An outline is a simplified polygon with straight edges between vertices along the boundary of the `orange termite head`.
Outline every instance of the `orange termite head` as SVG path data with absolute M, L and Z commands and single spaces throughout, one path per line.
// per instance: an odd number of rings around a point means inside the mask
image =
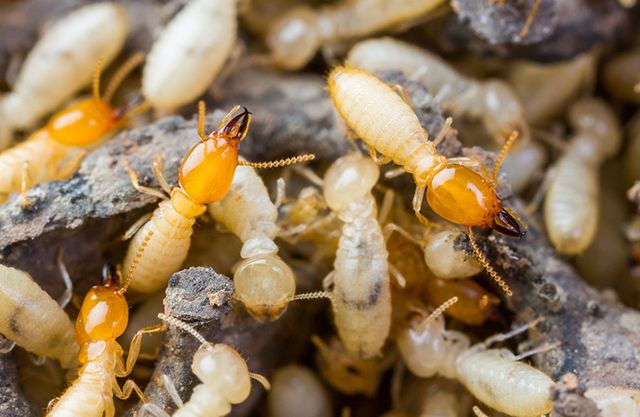
M 192 147 L 183 160 L 179 172 L 178 179 L 181 189 L 195 202 L 201 204 L 208 204 L 220 200 L 226 193 L 231 185 L 238 162 L 238 144 L 246 137 L 251 120 L 251 113 L 244 106 L 238 115 L 239 106 L 234 107 L 220 123 L 217 129 L 207 136 L 204 133 L 204 105 L 201 101 L 198 131 L 201 141 Z
M 525 228 L 514 213 L 510 210 L 503 207 L 500 199 L 497 195 L 494 184 L 479 174 L 464 166 L 451 163 L 446 163 L 433 177 L 427 191 L 427 201 L 434 212 L 443 218 L 454 223 L 467 226 L 474 226 L 493 229 L 501 233 L 511 236 L 523 237 L 526 233 Z
M 82 304 L 76 323 L 76 338 L 82 349 L 84 359 L 96 355 L 96 349 L 100 351 L 104 350 L 104 342 L 112 341 L 124 333 L 128 323 L 128 305 L 120 286 L 109 272 L 109 267 L 102 270 L 105 275 L 103 285 L 93 286 L 87 293 Z

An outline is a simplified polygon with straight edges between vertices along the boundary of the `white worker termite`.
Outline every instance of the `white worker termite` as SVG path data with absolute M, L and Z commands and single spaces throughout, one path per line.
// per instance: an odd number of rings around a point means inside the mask
M 0 265 L 0 334 L 19 346 L 30 352 L 44 357 L 48 357 L 58 360 L 65 369 L 75 366 L 79 348 L 75 340 L 73 324 L 63 309 L 71 297 L 70 282 L 66 283 L 68 290 L 57 303 L 25 272 L 9 267 Z M 64 280 L 66 271 L 62 271 Z
M 506 334 L 493 336 L 482 343 L 470 346 L 469 338 L 463 333 L 445 329 L 442 311 L 458 300 L 454 297 L 427 317 L 417 316 L 410 319 L 407 325 L 397 336 L 397 345 L 403 360 L 411 372 L 420 377 L 428 377 L 439 375 L 460 381 L 476 398 L 496 410 L 515 417 L 529 417 L 549 413 L 552 409 L 551 390 L 554 383 L 547 375 L 533 367 L 518 360 L 551 347 L 545 346 L 517 356 L 505 349 L 487 349 L 491 344 L 523 332 L 530 328 L 535 321 Z
M 504 142 L 512 131 L 517 130 L 521 136 L 521 142 L 527 142 L 529 138 L 529 126 L 519 99 L 508 84 L 498 79 L 479 81 L 464 76 L 438 56 L 421 48 L 390 38 L 380 38 L 363 41 L 352 48 L 347 58 L 347 65 L 372 72 L 379 71 L 399 71 L 423 84 L 436 98 L 441 105 L 455 115 L 464 115 L 481 120 L 488 133 L 500 143 Z
M 318 377 L 311 369 L 299 365 L 291 364 L 277 370 L 274 374 L 271 382 L 272 386 L 268 395 L 267 408 L 269 417 L 297 417 L 303 415 L 307 417 L 329 417 L 333 416 L 331 399 L 327 390 Z
M 203 344 L 194 354 L 191 369 L 201 382 L 195 386 L 190 399 L 185 404 L 178 394 L 172 380 L 167 376 L 163 375 L 163 382 L 174 402 L 178 405 L 178 409 L 173 413 L 173 417 L 216 417 L 230 414 L 232 404 L 242 403 L 249 396 L 251 389 L 251 379 L 255 379 L 263 385 L 266 389 L 270 388 L 269 382 L 263 376 L 249 372 L 246 362 L 235 349 L 228 345 L 220 343 L 216 344 L 210 343 L 192 327 L 176 318 L 161 313 L 157 316 L 171 325 L 177 327 L 187 332 Z M 140 417 L 151 414 L 157 417 L 169 417 L 168 413 L 158 406 L 150 402 L 145 402 L 138 413 Z
M 169 111 L 191 102 L 204 93 L 220 72 L 236 45 L 237 31 L 236 0 L 192 0 L 172 19 L 153 45 L 143 71 L 142 92 L 147 102 L 156 109 Z
M 128 31 L 128 19 L 125 11 L 121 6 L 108 2 L 102 2 L 81 7 L 59 20 L 48 29 L 29 54 L 22 66 L 12 90 L 0 103 L 0 113 L 11 127 L 17 129 L 26 129 L 31 127 L 42 117 L 55 110 L 77 92 L 91 82 L 96 62 L 102 58 L 108 64 L 118 53 L 124 44 Z M 0 142 L 0 149 L 9 144 Z
M 574 129 L 574 133 L 569 142 L 568 147 L 549 174 L 544 206 L 545 224 L 551 242 L 560 253 L 571 255 L 579 254 L 587 248 L 594 238 L 597 227 L 599 208 L 598 202 L 599 188 L 599 168 L 604 159 L 613 156 L 617 151 L 621 143 L 621 128 L 620 123 L 612 109 L 602 100 L 591 98 L 584 98 L 573 104 L 568 115 L 569 121 Z
M 244 259 L 235 269 L 233 278 L 235 297 L 241 301 L 252 315 L 259 320 L 270 319 L 277 319 L 285 310 L 295 293 L 296 287 L 295 276 L 292 270 L 278 255 L 278 247 L 274 241 L 279 229 L 277 224 L 278 208 L 271 200 L 267 189 L 262 179 L 252 166 L 240 166 L 236 170 L 229 190 L 222 199 L 208 205 L 209 212 L 213 218 L 237 236 L 243 243 L 240 256 Z

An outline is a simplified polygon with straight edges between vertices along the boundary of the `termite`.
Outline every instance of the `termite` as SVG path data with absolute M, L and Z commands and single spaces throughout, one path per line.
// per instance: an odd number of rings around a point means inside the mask
M 66 300 L 61 303 L 54 301 L 26 272 L 0 265 L 0 334 L 26 350 L 38 355 L 55 359 L 65 368 L 70 368 L 75 365 L 78 351 L 78 346 L 74 338 L 74 332 L 72 323 L 60 304 L 66 304 Z
M 411 372 L 420 377 L 430 377 L 436 374 L 460 381 L 475 397 L 495 410 L 517 417 L 529 417 L 549 413 L 552 409 L 551 390 L 554 383 L 547 375 L 533 367 L 518 361 L 523 358 L 539 352 L 548 350 L 551 346 L 544 346 L 517 356 L 505 349 L 487 349 L 492 343 L 510 338 L 527 330 L 540 320 L 535 321 L 507 333 L 493 336 L 482 343 L 470 346 L 469 338 L 463 333 L 445 329 L 442 311 L 457 301 L 454 297 L 442 305 L 426 318 L 418 315 L 411 318 L 407 327 L 398 334 L 397 345 L 403 360 Z
M 133 380 L 127 380 L 121 388 L 115 377 L 124 377 L 130 374 L 138 357 L 142 335 L 163 331 L 165 327 L 161 324 L 139 330 L 131 342 L 125 364 L 122 347 L 117 343 L 116 338 L 123 334 L 127 326 L 129 308 L 124 295 L 126 285 L 121 286 L 110 273 L 110 267 L 104 266 L 104 284 L 93 286 L 86 294 L 76 321 L 75 335 L 80 347 L 79 361 L 82 365 L 77 378 L 59 399 L 48 410 L 47 417 L 101 417 L 104 413 L 105 417 L 113 417 L 115 413 L 113 398 L 114 393 L 118 398 L 127 399 L 134 390 L 142 400 L 147 400 L 143 393 Z
M 190 399 L 185 404 L 181 399 L 173 382 L 168 376 L 164 375 L 163 380 L 165 387 L 178 408 L 173 414 L 174 417 L 214 417 L 228 415 L 231 411 L 231 405 L 242 403 L 249 396 L 251 389 L 251 379 L 255 379 L 267 389 L 271 388 L 269 382 L 261 375 L 249 372 L 246 362 L 237 351 L 227 344 L 219 343 L 210 343 L 192 327 L 176 318 L 160 313 L 158 317 L 169 324 L 185 331 L 202 343 L 194 355 L 191 367 L 193 372 L 202 383 L 195 386 Z M 148 402 L 143 404 L 138 414 L 142 417 L 147 414 L 151 414 L 157 417 L 169 417 L 168 413 L 153 403 Z
M 603 72 L 603 81 L 605 86 L 610 93 L 617 98 L 627 102 L 636 103 L 640 103 L 640 48 L 635 48 L 613 57 L 605 64 Z
M 103 2 L 82 7 L 70 13 L 58 21 L 47 30 L 29 54 L 22 66 L 12 92 L 7 95 L 0 107 L 0 112 L 12 127 L 23 129 L 32 127 L 39 119 L 57 108 L 91 81 L 95 64 L 102 57 L 107 64 L 118 54 L 124 44 L 128 30 L 128 22 L 127 15 L 123 7 L 109 2 Z
M 272 387 L 268 396 L 267 408 L 269 417 L 297 417 L 301 415 L 309 417 L 329 417 L 333 416 L 331 399 L 327 390 L 317 376 L 311 369 L 297 365 L 288 365 L 274 372 L 272 380 Z
M 162 289 L 171 275 L 179 269 L 187 255 L 196 218 L 205 212 L 208 204 L 221 200 L 229 190 L 238 166 L 250 166 L 260 168 L 278 167 L 301 161 L 313 159 L 313 155 L 305 155 L 276 161 L 255 163 L 239 160 L 238 152 L 240 143 L 247 135 L 252 115 L 246 108 L 234 107 L 209 135 L 205 135 L 205 106 L 202 100 L 199 104 L 198 131 L 200 141 L 191 148 L 183 160 L 178 173 L 178 186 L 172 189 L 162 173 L 162 166 L 158 159 L 154 164 L 154 172 L 165 193 L 171 196 L 168 200 L 162 191 L 139 185 L 137 175 L 126 162 L 125 166 L 130 176 L 133 187 L 139 191 L 163 199 L 148 221 L 146 216 L 142 218 L 143 226 L 138 221 L 124 236 L 128 236 L 135 232 L 124 261 L 124 267 L 131 290 L 139 294 L 149 294 Z
M 582 253 L 594 239 L 598 221 L 599 167 L 603 160 L 614 155 L 621 145 L 621 128 L 619 120 L 613 111 L 604 101 L 592 98 L 584 98 L 575 103 L 570 109 L 568 119 L 574 129 L 574 133 L 564 154 L 558 161 L 549 175 L 544 207 L 545 223 L 550 240 L 560 253 L 572 255 Z
M 136 54 L 123 64 L 112 78 L 103 95 L 100 92 L 100 76 L 104 61 L 100 59 L 94 73 L 92 97 L 73 104 L 53 115 L 45 126 L 32 134 L 22 143 L 0 153 L 0 171 L 4 172 L 0 180 L 0 197 L 18 191 L 22 192 L 23 206 L 29 205 L 26 193 L 29 186 L 47 181 L 66 179 L 76 171 L 88 149 L 92 148 L 107 134 L 118 126 L 126 116 L 140 109 L 140 106 L 125 105 L 124 107 L 112 108 L 110 104 L 111 98 L 122 81 L 144 58 L 143 54 Z
M 349 127 L 365 142 L 371 155 L 381 163 L 391 160 L 402 167 L 404 171 L 413 175 L 416 186 L 413 202 L 413 210 L 419 220 L 428 225 L 429 221 L 420 213 L 425 193 L 429 205 L 436 214 L 452 223 L 467 226 L 471 244 L 475 255 L 486 270 L 507 295 L 511 295 L 511 290 L 492 267 L 476 243 L 472 227 L 490 228 L 509 236 L 523 237 L 527 232 L 518 217 L 513 211 L 503 206 L 496 192 L 497 178 L 501 164 L 507 152 L 518 136 L 517 130 L 510 135 L 497 159 L 491 178 L 481 164 L 482 176 L 468 167 L 478 164 L 472 158 L 448 158 L 436 151 L 436 145 L 445 137 L 447 124 L 433 141 L 428 141 L 428 134 L 422 127 L 417 117 L 407 102 L 389 86 L 368 72 L 350 67 L 335 67 L 328 77 L 329 92 L 336 108 Z M 383 155 L 382 160 L 376 156 L 378 152 Z
M 461 385 L 454 381 L 441 378 L 418 378 L 410 374 L 404 375 L 394 373 L 394 377 L 398 376 L 403 378 L 396 381 L 392 378 L 392 398 L 395 412 L 404 412 L 406 416 L 427 417 L 467 417 L 470 404 L 470 398 Z M 397 388 L 397 395 L 393 392 Z M 396 382 L 401 383 L 396 387 Z
M 338 338 L 333 337 L 327 342 L 314 335 L 311 340 L 317 349 L 315 360 L 318 369 L 323 378 L 335 389 L 343 394 L 350 395 L 362 394 L 371 397 L 375 395 L 381 382 L 381 378 L 384 368 L 379 359 L 375 358 L 363 359 L 355 356 L 348 352 Z
M 165 110 L 172 110 L 191 102 L 204 93 L 221 70 L 233 50 L 237 35 L 236 0 L 192 0 L 174 17 L 153 44 L 143 71 L 142 92 L 148 103 L 156 109 Z
M 402 71 L 406 77 L 414 78 L 425 86 L 445 109 L 449 110 L 455 115 L 464 115 L 482 120 L 484 127 L 488 133 L 502 143 L 515 130 L 519 131 L 523 144 L 529 140 L 529 127 L 521 101 L 508 84 L 500 79 L 494 79 L 479 81 L 464 76 L 438 56 L 421 48 L 390 38 L 381 38 L 362 41 L 352 48 L 347 58 L 348 65 L 371 72 L 382 71 Z
M 334 212 L 343 223 L 341 234 L 334 264 L 334 271 L 325 279 L 325 283 L 332 283 L 333 288 L 330 293 L 310 293 L 307 298 L 328 297 L 332 303 L 336 328 L 344 346 L 352 354 L 361 358 L 369 358 L 379 354 L 389 333 L 391 320 L 391 303 L 388 262 L 384 236 L 377 219 L 377 206 L 372 191 L 379 178 L 379 168 L 373 160 L 364 157 L 359 153 L 352 153 L 340 158 L 333 163 L 326 172 L 322 183 L 324 197 L 328 207 Z M 295 298 L 300 299 L 306 298 L 304 294 Z
M 345 40 L 361 37 L 390 28 L 397 28 L 399 24 L 406 24 L 425 15 L 447 1 L 445 0 L 408 0 L 397 2 L 390 2 L 386 0 L 357 0 L 353 1 L 343 1 L 330 6 L 314 9 L 303 5 L 295 7 L 276 20 L 267 32 L 266 43 L 271 52 L 271 59 L 277 67 L 287 70 L 296 70 L 305 66 L 313 57 L 320 47 Z
M 271 200 L 267 189 L 262 179 L 252 166 L 240 166 L 236 170 L 229 190 L 222 199 L 209 205 L 209 212 L 216 221 L 222 224 L 239 238 L 243 243 L 241 251 L 242 262 L 236 266 L 233 277 L 235 297 L 241 301 L 252 315 L 260 321 L 277 319 L 285 310 L 296 291 L 295 275 L 292 270 L 278 255 L 279 249 L 274 240 L 280 230 L 277 224 L 278 208 Z M 246 162 L 241 157 L 240 161 Z

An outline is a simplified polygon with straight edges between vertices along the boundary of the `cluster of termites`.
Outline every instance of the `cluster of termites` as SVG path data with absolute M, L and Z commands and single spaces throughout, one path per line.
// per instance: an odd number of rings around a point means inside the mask
M 88 155 L 127 127 L 180 112 L 195 118 L 191 144 L 175 173 L 165 167 L 162 152 L 148 161 L 157 187 L 149 186 L 140 164 L 123 156 L 112 168 L 128 178 L 129 194 L 155 199 L 154 207 L 113 239 L 123 246 L 103 268 L 102 283 L 81 294 L 73 285 L 61 249 L 55 269 L 66 290 L 55 300 L 39 284 L 44 278 L 13 267 L 10 259 L 0 265 L 0 353 L 23 349 L 40 374 L 54 360 L 68 375 L 40 410 L 48 416 L 114 417 L 133 393 L 143 402 L 133 413 L 139 416 L 225 416 L 251 395 L 253 378 L 269 391 L 259 414 L 273 417 L 359 415 L 346 398 L 384 398 L 369 415 L 439 417 L 489 416 L 537 417 L 552 414 L 558 377 L 532 365 L 530 357 L 563 349 L 558 340 L 516 344 L 548 321 L 544 316 L 509 328 L 510 317 L 502 304 L 521 288 L 492 254 L 501 240 L 528 238 L 525 216 L 541 223 L 554 249 L 586 270 L 602 255 L 591 248 L 608 246 L 603 227 L 626 233 L 631 275 L 640 277 L 640 216 L 613 227 L 600 171 L 611 171 L 606 163 L 627 148 L 625 172 L 629 199 L 640 206 L 640 167 L 640 115 L 631 120 L 625 145 L 620 103 L 640 104 L 640 48 L 607 59 L 598 84 L 602 49 L 594 48 L 563 62 L 546 64 L 523 61 L 454 61 L 396 36 L 397 32 L 426 24 L 461 5 L 445 0 L 339 0 L 327 5 L 286 0 L 191 0 L 163 6 L 166 17 L 146 52 L 125 47 L 132 23 L 126 7 L 105 1 L 80 7 L 47 26 L 0 100 L 0 202 L 28 216 L 33 211 L 37 185 L 72 178 Z M 288 313 L 291 303 L 326 303 L 329 319 L 308 342 L 310 353 L 303 364 L 288 364 L 267 377 L 249 371 L 253 362 L 230 344 L 208 340 L 192 325 L 162 311 L 162 297 L 172 275 L 189 265 L 201 224 L 215 223 L 216 230 L 205 230 L 212 245 L 223 236 L 238 242 L 239 251 L 221 251 L 233 281 L 232 312 L 268 326 Z M 332 161 L 316 161 L 313 153 L 301 153 L 271 161 L 250 161 L 241 155 L 253 121 L 266 109 L 243 107 L 216 109 L 214 127 L 204 108 L 237 68 L 250 65 L 264 70 L 296 71 L 324 61 L 326 97 L 350 151 Z M 200 347 L 183 360 L 191 365 L 193 386 L 183 387 L 166 374 L 158 377 L 171 409 L 145 395 L 139 364 L 157 357 L 161 342 L 157 335 L 169 328 Z M 630 388 L 602 386 L 584 391 L 605 417 L 640 416 L 640 393 Z M 383 81 L 390 72 L 425 88 L 444 115 L 437 130 L 427 130 L 407 86 Z M 298 247 L 311 247 L 307 262 L 323 273 L 313 290 L 301 292 L 297 278 Z M 518 36 L 523 41 L 528 36 L 545 1 L 531 0 Z M 488 158 L 482 151 L 453 155 L 446 146 L 456 137 L 466 145 L 480 145 L 496 155 Z M 239 35 L 240 22 L 263 42 L 260 51 Z M 510 8 L 509 0 L 479 0 L 483 7 Z M 392 181 L 403 181 L 415 192 L 407 194 Z M 633 8 L 635 1 L 620 1 L 616 7 Z M 596 96 L 602 88 L 616 103 Z M 211 309 L 221 304 L 210 294 Z

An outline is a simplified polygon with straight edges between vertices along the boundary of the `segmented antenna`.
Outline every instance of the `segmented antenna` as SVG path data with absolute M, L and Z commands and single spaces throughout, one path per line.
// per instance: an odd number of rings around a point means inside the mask
M 204 101 L 200 100 L 198 103 L 198 134 L 202 141 L 206 141 L 207 137 L 204 130 L 205 126 L 205 122 L 206 106 Z
M 240 166 L 248 166 L 252 167 L 256 169 L 268 169 L 282 167 L 292 165 L 303 162 L 311 161 L 315 159 L 315 154 L 306 154 L 298 156 L 274 161 L 262 162 L 257 162 L 239 161 L 238 164 Z
M 93 96 L 95 100 L 99 101 L 101 100 L 100 89 L 100 79 L 104 64 L 104 58 L 99 58 L 96 64 L 92 82 L 92 90 Z
M 522 39 L 526 38 L 537 14 L 543 0 L 536 0 L 531 9 L 528 15 L 524 25 L 519 35 Z
M 324 291 L 319 291 L 315 292 L 299 294 L 298 294 L 293 297 L 292 297 L 291 301 L 304 300 L 310 300 L 326 298 L 331 300 L 332 298 L 332 294 Z
M 507 140 L 503 146 L 498 156 L 495 164 L 493 170 L 493 178 L 494 186 L 498 185 L 497 184 L 499 172 L 501 168 L 503 162 L 506 156 L 513 144 L 519 136 L 519 132 L 516 130 L 512 131 Z
M 471 228 L 470 226 L 468 230 L 468 235 L 470 242 L 474 255 L 486 271 L 507 296 L 512 296 L 513 294 L 510 288 L 490 264 L 488 260 L 477 244 Z
M 426 324 L 436 319 L 441 315 L 443 314 L 443 312 L 452 306 L 457 302 L 458 302 L 458 298 L 459 297 L 455 296 L 450 298 L 450 299 L 446 301 L 433 311 L 423 322 L 423 324 Z
M 138 66 L 144 61 L 145 57 L 144 53 L 138 52 L 125 61 L 118 69 L 111 79 L 105 91 L 103 98 L 105 102 L 109 103 L 115 92 L 125 78 Z
M 158 313 L 158 318 L 172 325 L 181 329 L 190 334 L 204 345 L 210 345 L 208 341 L 198 332 L 194 328 L 188 324 L 174 317 L 162 313 Z

